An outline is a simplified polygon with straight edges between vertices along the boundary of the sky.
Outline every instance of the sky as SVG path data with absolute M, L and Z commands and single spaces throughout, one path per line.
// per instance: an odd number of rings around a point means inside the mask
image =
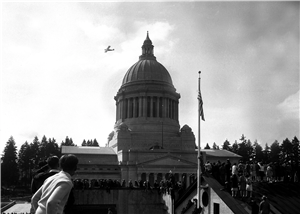
M 155 57 L 170 73 L 174 86 L 181 97 L 179 101 L 179 119 L 180 127 L 187 125 L 191 127 L 198 143 L 198 71 L 201 71 L 201 90 L 205 119 L 200 126 L 200 141 L 202 149 L 207 143 L 211 146 L 215 143 L 221 147 L 226 139 L 232 144 L 243 135 L 252 142 L 256 141 L 263 146 L 270 145 L 277 139 L 281 144 L 284 139 L 299 138 L 299 2 L 216 2 L 179 1 L 171 2 L 2 2 L 1 34 L 1 124 L 0 135 L 1 139 L 0 152 L 2 153 L 7 140 L 13 135 L 18 151 L 24 142 L 31 143 L 36 135 L 40 141 L 44 135 L 48 138 L 54 138 L 59 145 L 68 136 L 79 147 L 83 140 L 96 139 L 101 146 L 106 146 L 108 134 L 114 129 L 116 115 L 115 96 L 128 69 L 137 62 L 141 53 L 141 47 L 148 31 L 153 44 Z M 104 50 L 109 45 L 116 50 L 104 54 Z

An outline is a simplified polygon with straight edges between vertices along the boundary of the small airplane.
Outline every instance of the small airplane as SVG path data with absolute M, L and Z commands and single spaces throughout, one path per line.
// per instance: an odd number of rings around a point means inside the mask
M 109 48 L 112 46 L 108 46 L 105 50 L 104 48 L 105 53 L 107 53 L 109 51 L 114 51 L 114 49 Z

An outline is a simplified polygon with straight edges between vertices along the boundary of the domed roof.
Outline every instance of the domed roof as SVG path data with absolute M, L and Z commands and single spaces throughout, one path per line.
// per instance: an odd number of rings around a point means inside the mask
M 131 67 L 124 76 L 122 84 L 125 84 L 130 82 L 139 81 L 160 81 L 168 83 L 172 85 L 172 80 L 170 75 L 166 68 L 161 64 L 155 60 L 143 59 L 145 60 L 140 60 L 132 66 Z
M 129 68 L 125 75 L 123 79 L 122 85 L 133 82 L 138 81 L 158 81 L 165 82 L 165 83 L 173 85 L 171 77 L 169 73 L 165 67 L 157 61 L 155 56 L 153 54 L 153 47 L 152 42 L 149 38 L 148 31 L 146 39 L 143 44 L 142 49 L 142 54 L 139 58 L 139 61 L 137 62 Z

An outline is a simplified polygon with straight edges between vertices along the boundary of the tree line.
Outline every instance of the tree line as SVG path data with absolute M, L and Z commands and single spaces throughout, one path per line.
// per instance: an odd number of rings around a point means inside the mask
M 238 142 L 237 140 L 231 145 L 229 141 L 227 140 L 224 142 L 221 149 L 226 150 L 230 151 L 243 157 L 240 159 L 244 162 L 249 161 L 254 161 L 268 163 L 273 163 L 278 162 L 281 164 L 285 163 L 286 164 L 288 163 L 294 166 L 299 166 L 299 156 L 300 152 L 299 141 L 296 136 L 291 140 L 287 139 L 283 140 L 281 144 L 276 140 L 269 146 L 266 142 L 264 148 L 255 140 L 253 143 L 243 135 L 242 135 Z M 214 142 L 212 148 L 211 148 L 207 142 L 205 149 L 220 149 Z
M 2 186 L 16 186 L 17 184 L 21 186 L 28 186 L 30 183 L 33 175 L 39 168 L 41 164 L 45 163 L 46 159 L 50 156 L 55 155 L 59 157 L 61 156 L 61 146 L 78 146 L 74 144 L 72 138 L 67 137 L 59 145 L 54 138 L 46 138 L 46 136 L 42 137 L 41 142 L 36 136 L 31 143 L 27 142 L 23 143 L 18 152 L 14 138 L 11 136 L 6 143 L 4 150 L 1 156 L 1 178 Z M 98 147 L 99 145 L 96 139 L 92 140 L 85 140 L 85 138 L 80 146 L 91 146 Z
M 2 186 L 12 186 L 16 185 L 25 186 L 29 185 L 32 177 L 36 170 L 39 169 L 39 163 L 45 161 L 45 159 L 52 155 L 61 156 L 61 146 L 77 146 L 72 139 L 67 136 L 64 141 L 60 142 L 60 147 L 54 138 L 47 139 L 44 135 L 41 141 L 36 136 L 31 143 L 25 142 L 18 151 L 13 137 L 10 137 L 7 142 L 1 157 L 1 178 Z M 299 163 L 299 139 L 295 136 L 291 141 L 287 138 L 280 143 L 276 139 L 271 145 L 265 144 L 264 148 L 255 140 L 253 143 L 243 135 L 237 142 L 237 140 L 231 145 L 227 139 L 220 148 L 214 142 L 212 148 L 213 149 L 221 149 L 230 151 L 241 156 L 241 160 L 245 162 L 248 161 L 255 161 L 267 163 L 272 163 L 279 162 L 280 164 L 287 163 L 298 169 Z M 94 140 L 83 140 L 81 146 L 100 146 L 95 138 Z M 211 149 L 208 143 L 204 149 Z

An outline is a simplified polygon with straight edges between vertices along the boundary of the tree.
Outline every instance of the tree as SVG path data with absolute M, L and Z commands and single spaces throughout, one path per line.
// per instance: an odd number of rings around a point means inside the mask
M 259 162 L 263 160 L 263 154 L 262 150 L 263 150 L 260 144 L 258 144 L 257 139 L 253 144 L 253 156 L 254 160 Z
M 214 141 L 213 146 L 214 151 L 215 150 L 219 150 L 219 146 L 217 145 L 216 144 Z
M 208 143 L 207 143 L 206 147 L 203 149 L 210 149 L 210 147 Z
M 67 135 L 65 141 L 62 141 L 61 146 L 76 146 L 73 142 L 72 138 L 69 138 Z
M 236 154 L 238 153 L 238 149 L 239 147 L 237 141 L 235 141 L 235 142 L 232 146 L 232 152 Z
M 270 158 L 270 148 L 266 142 L 265 147 L 263 151 L 263 161 L 266 163 L 268 163 Z
M 246 147 L 247 155 L 248 159 L 246 160 L 250 160 L 251 156 L 252 158 L 253 151 L 253 147 L 251 142 L 249 138 L 246 143 Z
M 92 144 L 92 146 L 97 147 L 99 147 L 99 145 L 96 139 L 95 138 Z
M 17 149 L 15 143 L 14 138 L 11 136 L 6 144 L 3 154 L 1 158 L 2 162 L 1 163 L 1 177 L 2 185 L 8 185 L 6 186 L 16 185 L 19 179 L 18 167 L 17 162 Z
M 61 157 L 59 156 L 61 156 L 61 152 L 59 147 L 54 138 L 50 139 L 49 137 L 48 142 L 48 143 L 46 147 L 46 157 L 55 156 Z
M 40 159 L 42 159 L 48 157 L 47 154 L 47 147 L 48 141 L 45 135 L 44 135 L 41 141 L 40 146 L 40 151 L 39 155 Z
M 296 136 L 295 136 L 293 140 L 292 141 L 292 161 L 293 171 L 294 171 L 293 173 L 297 172 L 299 167 L 299 141 Z
M 287 138 L 284 140 L 283 141 L 281 147 L 282 154 L 281 155 L 281 160 L 285 163 L 289 162 L 290 160 L 291 162 L 292 157 L 292 153 L 293 149 L 291 141 Z
M 242 157 L 241 160 L 245 162 L 245 161 L 249 160 L 248 152 L 247 150 L 246 143 L 247 141 L 245 136 L 243 135 L 245 134 L 243 134 L 240 139 L 241 142 L 238 145 L 238 147 L 237 154 L 241 156 Z
M 230 142 L 226 139 L 224 143 L 223 144 L 222 149 L 225 150 L 231 151 L 232 149 L 230 146 Z
M 22 144 L 18 154 L 18 165 L 20 173 L 20 178 L 22 185 L 26 186 L 31 184 L 30 183 L 31 168 L 30 161 L 31 155 L 30 146 L 27 141 L 23 144 Z
M 271 144 L 270 149 L 270 157 L 269 161 L 272 162 L 277 162 L 279 160 L 280 156 L 280 151 L 281 151 L 279 142 L 276 140 Z
M 42 161 L 44 161 L 44 159 L 41 154 L 40 151 L 40 144 L 39 140 L 37 136 L 36 135 L 32 143 L 30 143 L 30 150 L 31 150 L 30 154 L 30 158 L 32 162 L 33 166 L 30 168 L 34 169 L 32 168 L 38 169 L 39 167 L 39 163 Z
M 86 140 L 84 139 L 81 146 L 87 146 Z

